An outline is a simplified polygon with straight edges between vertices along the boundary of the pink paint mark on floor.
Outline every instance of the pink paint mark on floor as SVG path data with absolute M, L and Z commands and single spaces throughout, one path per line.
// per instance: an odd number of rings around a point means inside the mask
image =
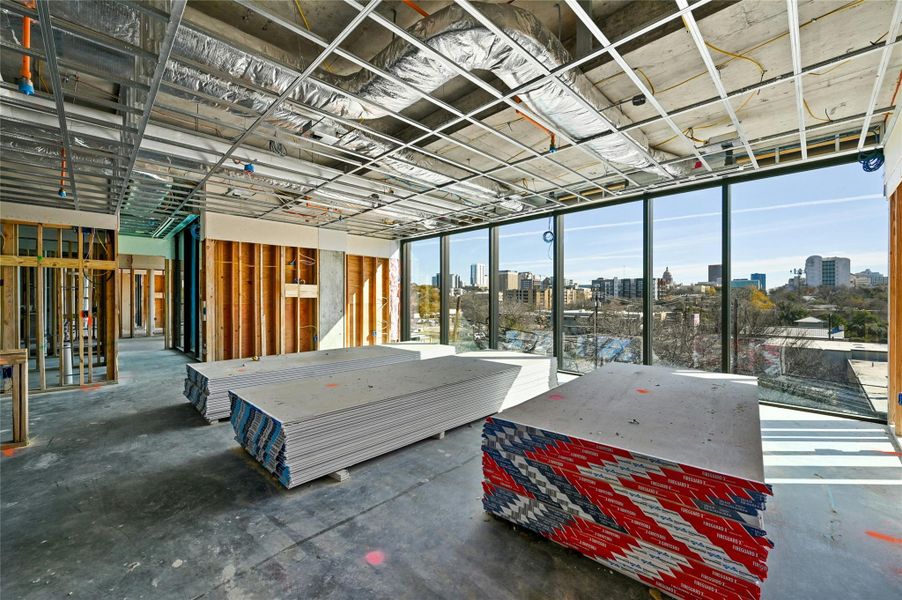
M 548 396 L 548 399 L 553 401 L 557 401 L 564 400 L 564 396 L 559 394 L 553 394 Z
M 364 558 L 369 565 L 373 566 L 377 566 L 383 564 L 385 557 L 384 553 L 378 550 L 374 550 L 367 553 Z
M 643 388 L 636 388 L 636 390 L 635 391 L 640 394 L 646 394 L 650 393 L 650 390 Z

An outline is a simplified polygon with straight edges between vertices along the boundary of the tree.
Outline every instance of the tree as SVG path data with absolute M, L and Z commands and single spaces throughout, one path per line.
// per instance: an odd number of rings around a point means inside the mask
M 799 303 L 786 299 L 788 300 L 779 301 L 776 305 L 779 322 L 785 325 L 792 325 L 798 320 L 806 317 L 810 315 L 810 311 Z

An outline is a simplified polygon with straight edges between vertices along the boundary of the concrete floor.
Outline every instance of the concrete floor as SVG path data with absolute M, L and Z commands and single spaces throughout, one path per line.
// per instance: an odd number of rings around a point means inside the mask
M 480 506 L 479 425 L 458 428 L 441 440 L 429 440 L 353 468 L 350 481 L 319 480 L 289 492 L 278 486 L 236 447 L 229 424 L 207 425 L 181 395 L 185 358 L 174 352 L 162 351 L 160 339 L 134 339 L 121 343 L 122 383 L 93 390 L 66 391 L 32 398 L 32 445 L 0 459 L 0 548 L 3 573 L 0 596 L 12 598 L 546 598 L 648 599 L 647 588 L 574 553 L 486 516 Z M 769 599 L 898 598 L 902 592 L 902 522 L 902 466 L 888 437 L 874 424 L 764 407 L 762 411 L 768 478 L 778 482 L 766 517 L 768 530 L 776 543 L 763 596 Z

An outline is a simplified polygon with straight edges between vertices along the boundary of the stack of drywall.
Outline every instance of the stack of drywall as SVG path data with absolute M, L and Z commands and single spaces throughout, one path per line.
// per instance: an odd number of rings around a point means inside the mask
M 530 399 L 557 386 L 557 374 L 556 359 L 552 356 L 538 355 L 509 351 L 496 351 L 489 350 L 465 352 L 457 355 L 461 357 L 473 358 L 517 366 L 519 370 L 517 377 L 502 405 L 499 410 L 504 410 Z
M 678 598 L 760 598 L 760 584 L 767 574 L 766 560 L 772 544 L 763 530 L 762 513 L 771 488 L 764 484 L 759 420 L 755 386 L 729 381 L 728 376 L 613 363 L 488 419 L 483 431 L 484 505 L 487 511 L 521 525 L 623 573 Z
M 236 433 L 236 440 L 284 485 L 289 488 L 334 472 L 494 413 L 499 409 L 515 380 L 518 370 L 515 365 L 450 356 L 415 362 L 398 363 L 389 369 L 374 368 L 305 379 L 301 381 L 229 390 L 233 403 L 231 421 Z
M 401 343 L 396 344 L 327 350 L 264 357 L 256 361 L 249 359 L 241 359 L 186 365 L 187 375 L 184 394 L 209 422 L 230 416 L 229 389 L 289 381 L 357 369 L 385 366 L 402 362 L 452 355 L 456 352 L 453 346 L 433 344 Z

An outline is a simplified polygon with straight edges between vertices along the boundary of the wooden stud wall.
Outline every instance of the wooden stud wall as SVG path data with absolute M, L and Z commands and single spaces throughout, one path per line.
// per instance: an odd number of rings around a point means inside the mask
M 888 388 L 888 424 L 897 436 L 902 435 L 902 184 L 889 197 L 889 311 L 888 352 L 889 375 Z
M 311 249 L 206 239 L 204 246 L 204 271 L 202 275 L 205 292 L 206 319 L 203 324 L 207 361 L 316 350 L 317 280 L 316 251 Z
M 35 368 L 37 372 L 37 386 L 40 390 L 68 384 L 59 365 L 65 338 L 72 340 L 71 347 L 74 362 L 77 356 L 77 380 L 79 384 L 92 383 L 99 379 L 94 367 L 106 366 L 105 380 L 114 382 L 118 377 L 118 368 L 116 339 L 119 328 L 118 318 L 117 251 L 118 241 L 116 232 L 23 222 L 3 221 L 0 225 L 3 239 L 0 267 L 3 281 L 0 308 L 2 327 L 0 345 L 6 350 L 19 348 L 22 343 L 35 347 Z M 51 379 L 47 376 L 47 356 L 54 356 L 59 374 Z M 20 255 L 19 242 L 29 238 L 34 235 L 34 247 Z M 74 239 L 63 240 L 65 232 L 74 232 Z M 22 226 L 30 229 L 28 237 L 22 238 Z
M 390 334 L 389 259 L 354 255 L 348 255 L 346 259 L 346 308 L 345 312 L 346 334 L 346 345 L 350 347 L 388 343 Z

